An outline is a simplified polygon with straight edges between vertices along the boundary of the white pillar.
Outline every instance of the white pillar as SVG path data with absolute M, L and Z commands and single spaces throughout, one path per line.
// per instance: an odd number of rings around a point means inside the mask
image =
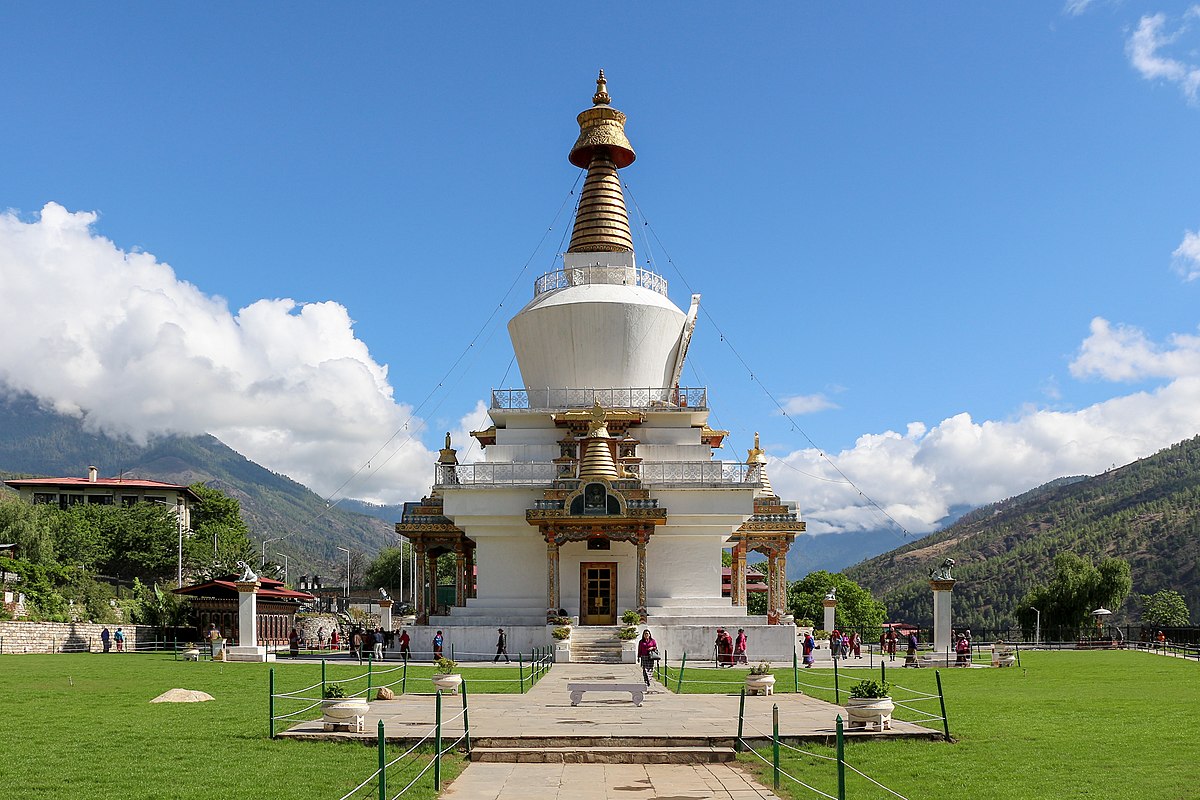
M 392 609 L 394 601 L 391 599 L 382 599 L 379 601 L 380 613 L 380 626 L 386 631 L 392 630 Z
M 933 594 L 933 612 L 934 634 L 933 646 L 936 654 L 944 656 L 954 645 L 951 637 L 952 625 L 951 607 L 952 603 L 952 590 L 956 581 L 952 579 L 945 580 L 934 579 L 929 581 Z
M 827 632 L 834 630 L 836 628 L 835 617 L 835 611 L 837 603 L 836 599 L 827 599 L 823 599 L 824 613 L 824 630 Z
M 228 649 L 226 657 L 228 661 L 267 661 L 266 648 L 257 644 L 257 592 L 261 583 L 257 579 L 250 581 L 237 581 L 238 599 L 239 645 Z

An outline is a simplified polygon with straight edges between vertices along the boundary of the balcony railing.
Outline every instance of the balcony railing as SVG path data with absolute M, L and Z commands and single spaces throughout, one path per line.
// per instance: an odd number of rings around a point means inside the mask
M 740 462 L 698 461 L 694 462 L 644 462 L 638 466 L 642 486 L 721 487 L 743 486 L 750 487 L 757 485 L 757 476 L 752 473 L 751 466 Z M 559 466 L 551 462 L 509 463 L 478 462 L 453 466 L 438 466 L 435 471 L 435 485 L 440 488 L 462 485 L 475 486 L 503 486 L 548 487 L 556 481 Z
M 622 266 L 594 265 L 593 266 L 571 267 L 547 273 L 537 278 L 534 285 L 534 297 L 547 292 L 572 286 L 594 284 L 627 285 L 646 288 L 666 296 L 668 292 L 667 281 L 661 276 L 649 270 L 634 266 Z
M 598 403 L 603 407 L 642 410 L 707 410 L 707 387 L 685 387 L 643 388 L 628 388 L 594 389 L 590 388 L 506 389 L 492 389 L 491 409 L 547 411 L 569 408 L 589 408 Z

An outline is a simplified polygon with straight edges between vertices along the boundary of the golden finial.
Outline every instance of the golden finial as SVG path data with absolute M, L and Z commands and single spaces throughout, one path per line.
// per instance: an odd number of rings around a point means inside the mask
M 754 443 L 754 447 L 748 451 L 747 464 L 764 464 L 768 461 L 765 457 L 765 453 L 760 446 L 759 432 L 755 432 Z
M 445 438 L 445 443 L 444 447 L 448 449 L 451 447 L 451 433 L 446 431 Z M 756 435 L 756 448 L 757 446 L 757 433 Z
M 458 464 L 456 450 L 451 445 L 451 434 L 447 432 L 445 438 L 445 446 L 439 453 L 438 464 Z
M 597 400 L 595 403 L 590 415 L 588 436 L 596 436 L 609 437 L 606 425 L 606 412 Z
M 600 69 L 597 81 L 597 89 L 592 99 L 595 105 L 609 105 L 611 99 L 606 90 L 606 80 L 603 69 Z

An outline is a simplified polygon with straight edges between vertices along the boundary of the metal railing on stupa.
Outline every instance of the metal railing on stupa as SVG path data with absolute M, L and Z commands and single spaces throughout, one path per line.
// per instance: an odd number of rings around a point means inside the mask
M 578 285 L 601 284 L 635 286 L 649 289 L 665 296 L 668 295 L 668 285 L 666 279 L 654 272 L 637 266 L 603 265 L 588 265 L 590 266 L 569 267 L 547 273 L 534 280 L 534 297 L 547 292 Z
M 568 408 L 589 408 L 598 403 L 605 408 L 666 411 L 673 410 L 707 410 L 707 387 L 682 387 L 648 388 L 634 387 L 600 389 L 590 388 L 504 389 L 492 389 L 491 409 L 544 411 Z
M 752 465 L 739 462 L 711 461 L 677 461 L 673 462 L 644 462 L 631 469 L 644 486 L 719 487 L 752 487 L 758 484 L 758 472 L 752 469 Z M 485 486 L 518 486 L 547 487 L 564 478 L 560 473 L 561 465 L 550 462 L 515 462 L 497 463 L 479 462 L 452 466 L 439 465 L 435 470 L 434 485 L 442 488 L 460 485 Z

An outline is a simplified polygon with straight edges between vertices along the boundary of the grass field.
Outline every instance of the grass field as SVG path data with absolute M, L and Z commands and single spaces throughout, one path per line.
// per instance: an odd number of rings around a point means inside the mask
M 268 739 L 268 665 L 177 662 L 163 655 L 80 654 L 0 656 L 0 798 L 174 798 L 256 796 L 279 798 L 339 798 L 376 769 L 378 756 L 372 746 Z M 516 668 L 462 669 L 472 691 L 519 691 Z M 303 688 L 320 680 L 320 666 L 276 663 L 277 692 Z M 201 689 L 216 698 L 211 703 L 151 704 L 147 701 L 172 688 Z M 408 691 L 429 692 L 431 666 L 409 668 Z M 335 682 L 362 673 L 363 667 L 330 664 L 327 677 Z M 443 759 L 444 778 L 456 775 L 465 765 L 460 757 Z M 405 797 L 433 798 L 430 788 Z M 507 678 L 509 682 L 488 684 L 481 679 Z M 426 774 L 419 785 L 432 786 L 432 778 Z M 239 785 L 252 791 L 240 795 Z M 390 758 L 403 752 L 392 748 Z
M 1129 800 L 1179 800 L 1200 798 L 1200 736 L 1193 721 L 1200 710 L 1200 663 L 1130 651 L 1022 653 L 1022 669 L 941 670 L 953 744 L 908 741 L 847 743 L 846 761 L 907 798 L 942 797 L 1019 800 L 1047 798 L 1125 798 Z M 780 768 L 820 790 L 836 796 L 836 764 L 783 749 Z M 936 693 L 933 670 L 888 670 L 888 681 L 923 692 Z M 885 798 L 894 796 L 847 771 L 848 798 Z M 796 799 L 820 796 L 784 778 L 779 793 Z M 846 670 L 841 673 L 843 690 L 860 676 L 878 678 L 879 672 Z M 752 755 L 741 756 L 761 768 L 763 783 L 771 786 L 771 768 Z M 777 674 L 777 688 L 791 690 L 791 669 Z M 830 673 L 820 678 L 811 670 L 802 672 L 815 683 L 832 682 Z M 803 747 L 826 758 L 835 754 L 833 748 Z M 832 693 L 805 689 L 806 693 L 832 701 Z M 769 761 L 770 749 L 759 752 Z
M 276 798 L 338 798 L 375 770 L 375 749 L 361 745 L 267 739 L 266 665 L 173 662 L 168 656 L 109 655 L 0 656 L 0 743 L 0 798 L 164 798 L 240 796 L 237 787 L 251 787 L 248 795 Z M 1000 670 L 941 670 L 954 744 L 923 742 L 859 742 L 846 745 L 846 761 L 909 799 L 936 797 L 1019 800 L 1046 798 L 1118 798 L 1122 800 L 1180 800 L 1200 797 L 1200 737 L 1193 722 L 1200 709 L 1200 664 L 1140 652 L 1022 653 L 1023 668 Z M 834 763 L 783 750 L 782 769 L 823 791 L 837 795 Z M 465 668 L 463 672 L 474 693 L 488 689 L 517 691 L 516 668 Z M 737 691 L 741 671 L 687 670 L 685 691 Z M 318 665 L 276 664 L 277 691 L 298 689 L 320 680 Z M 174 687 L 204 690 L 217 699 L 201 704 L 148 704 L 150 699 Z M 933 670 L 888 670 L 889 681 L 922 692 L 935 691 Z M 848 772 L 848 796 L 857 800 L 894 797 Z M 410 669 L 409 691 L 428 691 L 429 666 Z M 339 681 L 361 672 L 357 665 L 329 665 L 328 679 Z M 819 796 L 783 778 L 780 794 L 799 799 Z M 801 681 L 831 685 L 830 671 L 801 671 Z M 878 677 L 878 670 L 843 670 L 843 689 L 861 677 Z M 778 691 L 791 690 L 791 669 L 776 672 Z M 465 766 L 460 757 L 444 761 L 447 780 Z M 428 775 L 415 797 L 432 798 Z M 802 687 L 808 693 L 832 701 L 832 692 Z M 810 752 L 832 757 L 832 748 L 805 746 Z M 506 684 L 484 684 L 484 678 L 513 678 Z M 752 768 L 762 763 L 752 755 L 742 755 Z M 691 683 L 707 677 L 722 684 Z M 937 702 L 920 706 L 937 713 Z M 771 784 L 769 767 L 761 779 Z

